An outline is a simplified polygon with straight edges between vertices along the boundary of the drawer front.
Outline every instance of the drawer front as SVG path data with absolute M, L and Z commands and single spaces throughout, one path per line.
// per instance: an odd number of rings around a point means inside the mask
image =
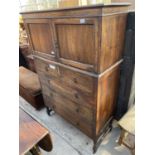
M 93 110 L 90 110 L 90 109 L 75 103 L 60 95 L 53 92 L 51 92 L 50 97 L 46 95 L 43 96 L 47 98 L 46 99 L 45 104 L 54 109 L 54 111 L 55 111 L 62 116 L 67 120 L 87 134 L 87 135 L 91 137 L 92 133 L 93 114 Z
M 75 115 L 73 115 L 75 114 L 66 110 L 68 109 L 65 109 L 62 107 L 58 105 L 58 107 L 56 104 L 55 109 L 55 111 L 65 119 L 71 123 L 82 131 L 91 138 L 93 137 L 92 130 L 93 132 L 93 127 L 90 125 L 89 125 L 83 121 L 79 119 L 80 118 Z
M 38 58 L 35 58 L 35 62 L 37 71 L 40 76 L 49 78 L 50 79 L 55 80 L 55 79 L 59 81 L 63 84 L 68 85 L 68 86 L 78 90 L 81 92 L 85 92 L 83 93 L 90 95 L 88 96 L 93 96 L 94 94 L 94 81 L 95 81 L 93 77 L 68 69 L 64 67 L 59 66 L 55 64 L 50 61 L 45 61 Z
M 93 110 L 81 105 L 71 101 L 72 100 L 69 100 L 66 98 L 56 93 L 52 92 L 51 95 L 51 102 L 52 102 L 56 105 L 60 105 L 58 106 L 62 107 L 68 111 L 69 111 L 78 117 L 79 117 L 88 124 L 91 124 L 93 119 Z
M 64 109 L 61 108 L 63 107 L 58 107 L 58 105 L 55 109 L 55 111 L 65 119 L 71 123 L 82 131 L 91 138 L 93 137 L 92 130 L 93 130 L 92 126 L 88 125 L 84 122 L 79 120 L 79 118 L 74 115 L 73 114 L 69 112 Z
M 91 107 L 92 106 L 95 104 L 95 101 L 93 96 L 86 93 L 73 88 L 69 86 L 64 84 L 63 82 L 55 80 L 48 80 L 49 86 L 52 91 L 57 93 L 73 101 L 74 102 L 75 102 L 82 105 L 89 106 Z
M 89 96 L 85 93 L 79 91 L 61 83 L 61 81 L 53 80 L 45 78 L 47 77 L 40 76 L 40 80 L 43 93 L 46 95 L 50 97 L 52 95 L 50 94 L 54 92 L 58 94 L 59 94 L 64 97 L 67 98 L 72 101 L 81 105 L 83 105 L 91 109 L 95 109 L 95 97 L 91 96 Z
M 61 80 L 64 82 L 73 87 L 83 91 L 87 93 L 92 94 L 94 91 L 94 78 L 90 76 L 76 72 L 65 68 L 60 67 L 62 68 L 60 68 Z

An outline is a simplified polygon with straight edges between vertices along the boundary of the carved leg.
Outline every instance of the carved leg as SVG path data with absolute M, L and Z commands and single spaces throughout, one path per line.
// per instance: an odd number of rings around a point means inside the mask
M 50 116 L 51 116 L 51 112 L 54 110 L 52 108 L 46 107 L 47 114 Z

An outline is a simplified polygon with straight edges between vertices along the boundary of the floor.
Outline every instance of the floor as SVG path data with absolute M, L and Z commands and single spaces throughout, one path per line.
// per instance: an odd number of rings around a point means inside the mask
M 51 117 L 46 114 L 46 110 L 45 108 L 39 111 L 35 110 L 32 106 L 21 97 L 19 99 L 20 104 L 19 102 L 20 107 L 26 111 L 28 113 L 35 119 L 42 124 L 50 131 L 53 143 L 53 150 L 50 152 L 45 152 L 42 150 L 43 155 L 93 155 L 92 151 L 93 143 L 93 141 L 88 137 L 76 128 L 70 124 L 61 117 L 55 113 L 53 113 Z M 109 133 L 105 138 L 98 149 L 98 150 L 94 155 L 130 155 L 130 154 L 129 150 L 125 147 L 123 146 L 119 146 L 117 143 L 119 137 L 120 131 L 120 130 L 117 125 L 117 124 L 116 120 L 113 124 L 113 127 L 112 132 Z

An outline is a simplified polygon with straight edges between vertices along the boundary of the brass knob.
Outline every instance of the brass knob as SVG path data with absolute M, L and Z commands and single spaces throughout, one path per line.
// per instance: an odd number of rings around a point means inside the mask
M 76 92 L 75 97 L 76 98 L 77 98 L 78 100 L 79 96 Z
M 77 114 L 79 112 L 79 108 L 77 108 L 76 110 Z

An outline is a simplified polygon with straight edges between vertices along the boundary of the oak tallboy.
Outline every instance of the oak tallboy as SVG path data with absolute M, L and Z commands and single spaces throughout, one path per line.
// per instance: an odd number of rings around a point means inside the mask
M 80 7 L 58 9 L 52 10 L 40 11 L 22 12 L 22 14 L 29 39 L 31 47 L 33 51 L 36 69 L 39 76 L 45 103 L 48 108 L 50 108 L 77 127 L 87 135 L 94 140 L 94 152 L 95 152 L 104 135 L 109 131 L 117 97 L 119 76 L 120 65 L 122 61 L 122 54 L 123 50 L 127 15 L 128 5 L 122 4 L 113 4 L 109 5 L 96 5 Z

